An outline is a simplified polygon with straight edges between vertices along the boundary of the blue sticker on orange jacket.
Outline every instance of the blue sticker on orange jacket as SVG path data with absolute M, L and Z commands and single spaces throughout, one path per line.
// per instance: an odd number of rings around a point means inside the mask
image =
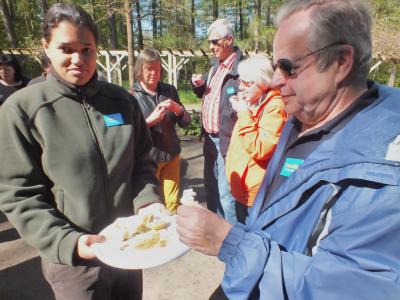
M 292 173 L 298 169 L 299 167 L 304 161 L 303 159 L 299 159 L 287 157 L 283 166 L 280 173 L 281 176 L 289 177 Z
M 121 114 L 119 113 L 115 113 L 117 114 L 103 115 L 103 118 L 107 127 L 118 126 L 125 124 Z

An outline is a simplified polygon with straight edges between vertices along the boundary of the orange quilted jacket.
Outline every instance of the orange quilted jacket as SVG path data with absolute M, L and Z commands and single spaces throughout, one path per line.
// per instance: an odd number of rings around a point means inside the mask
M 264 175 L 265 170 L 274 151 L 278 142 L 281 131 L 287 119 L 287 116 L 284 109 L 284 104 L 280 96 L 278 91 L 270 90 L 258 106 L 243 112 L 238 113 L 238 119 L 233 130 L 229 147 L 226 158 L 226 173 L 231 187 L 231 191 L 236 200 L 248 206 L 252 206 L 257 192 Z

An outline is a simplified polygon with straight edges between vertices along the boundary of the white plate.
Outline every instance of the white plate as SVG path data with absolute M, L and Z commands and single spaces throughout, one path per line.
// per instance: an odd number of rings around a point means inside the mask
M 171 224 L 168 228 L 169 236 L 165 247 L 155 247 L 148 249 L 134 249 L 132 246 L 127 249 L 121 250 L 122 238 L 116 237 L 115 233 L 116 229 L 114 224 L 112 224 L 103 229 L 100 234 L 106 236 L 106 241 L 102 243 L 95 243 L 92 247 L 98 259 L 108 265 L 123 269 L 142 269 L 149 268 L 161 265 L 171 261 L 181 256 L 191 249 L 180 241 L 176 229 L 175 216 L 171 216 L 170 219 Z

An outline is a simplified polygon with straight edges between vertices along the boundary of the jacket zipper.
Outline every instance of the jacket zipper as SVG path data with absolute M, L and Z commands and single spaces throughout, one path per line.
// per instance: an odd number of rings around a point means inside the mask
M 337 185 L 330 183 L 330 185 L 333 189 L 332 193 L 328 199 L 325 203 L 321 210 L 319 219 L 313 232 L 310 236 L 308 240 L 307 247 L 307 255 L 310 256 L 314 255 L 317 251 L 321 240 L 328 234 L 329 227 L 331 222 L 331 208 L 336 202 L 341 192 L 341 188 Z
M 90 112 L 90 108 L 85 98 L 86 97 L 82 97 L 82 105 L 85 116 L 88 124 L 89 130 L 93 138 L 99 158 L 103 176 L 102 175 L 103 183 L 104 193 L 107 199 L 108 198 L 108 194 L 107 173 L 107 166 L 105 162 L 105 156 L 100 144 L 99 139 L 96 133 L 95 126 L 92 124 L 94 123 L 91 117 Z

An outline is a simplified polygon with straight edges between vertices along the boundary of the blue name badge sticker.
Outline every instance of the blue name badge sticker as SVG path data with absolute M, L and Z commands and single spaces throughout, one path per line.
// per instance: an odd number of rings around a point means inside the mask
M 231 86 L 227 88 L 226 91 L 228 96 L 232 96 L 232 95 L 236 94 L 236 90 L 235 87 Z
M 283 166 L 280 173 L 281 176 L 289 177 L 292 173 L 298 169 L 299 167 L 304 161 L 303 159 L 299 159 L 287 157 Z
M 107 127 L 118 126 L 125 124 L 121 114 L 119 113 L 115 113 L 117 114 L 103 115 L 103 117 L 104 121 Z

